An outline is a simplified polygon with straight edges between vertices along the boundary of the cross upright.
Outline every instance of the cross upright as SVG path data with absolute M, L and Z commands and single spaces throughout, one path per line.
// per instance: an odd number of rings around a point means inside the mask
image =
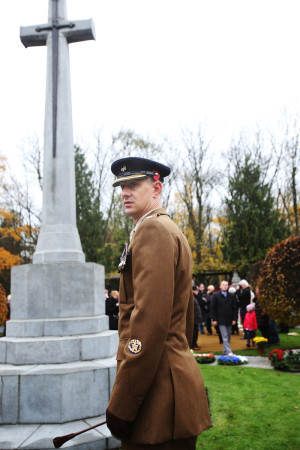
M 36 26 L 20 27 L 20 35 L 21 41 L 25 47 L 47 45 L 47 70 L 44 139 L 43 206 L 42 223 L 37 245 L 33 258 L 33 263 L 58 262 L 84 262 L 85 258 L 82 250 L 76 222 L 75 176 L 73 135 L 69 54 L 68 44 L 81 41 L 95 39 L 95 33 L 92 19 L 72 22 L 67 21 L 66 0 L 49 0 L 48 7 L 48 23 Z

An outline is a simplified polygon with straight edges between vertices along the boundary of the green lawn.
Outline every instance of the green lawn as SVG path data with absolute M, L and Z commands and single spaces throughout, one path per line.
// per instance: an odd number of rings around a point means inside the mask
M 205 447 L 209 449 L 233 449 L 250 450 L 254 449 L 287 450 L 300 450 L 300 417 L 299 413 L 300 403 L 300 378 L 299 374 L 278 371 L 266 369 L 258 369 L 245 366 L 235 366 L 237 367 L 199 365 L 206 386 L 209 390 L 211 411 L 213 427 L 198 437 L 197 450 Z

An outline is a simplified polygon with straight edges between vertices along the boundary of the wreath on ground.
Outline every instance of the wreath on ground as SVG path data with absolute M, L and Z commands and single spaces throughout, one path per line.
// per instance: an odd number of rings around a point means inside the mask
M 274 349 L 268 357 L 270 361 L 272 366 L 277 370 L 287 371 L 298 372 L 300 371 L 300 353 L 292 350 L 288 350 L 284 351 L 280 349 Z
M 220 365 L 225 365 L 234 366 L 239 365 L 248 364 L 248 360 L 247 357 L 243 356 L 236 355 L 232 354 L 234 355 L 224 355 L 217 357 L 217 363 Z
M 216 359 L 213 354 L 214 353 L 201 353 L 203 354 L 198 353 L 194 353 L 194 356 L 197 362 L 197 363 L 202 364 L 209 364 L 213 363 Z

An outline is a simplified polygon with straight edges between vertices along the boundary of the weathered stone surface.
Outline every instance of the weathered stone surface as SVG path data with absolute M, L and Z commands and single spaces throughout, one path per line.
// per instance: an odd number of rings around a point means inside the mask
M 1 376 L 0 379 L 0 423 L 17 423 L 18 419 L 18 376 L 14 375 L 9 375 L 5 376 Z
M 79 317 L 48 319 L 36 319 L 30 320 L 20 319 L 10 320 L 6 335 L 9 337 L 34 337 L 57 336 L 67 336 L 97 333 L 108 329 L 108 316 L 104 315 L 98 315 L 100 316 L 88 317 Z
M 11 304 L 11 315 L 12 319 L 41 319 L 52 318 L 91 317 L 105 314 L 104 287 L 104 267 L 100 265 L 92 263 L 66 263 L 31 264 L 13 267 L 12 270 L 12 281 L 11 292 L 13 300 Z M 77 324 L 74 321 L 74 328 Z
M 75 421 L 62 424 L 48 424 L 42 425 L 38 424 L 22 425 L 1 425 L 0 446 L 1 450 L 20 449 L 39 449 L 53 450 L 54 447 L 53 442 L 54 437 L 61 436 L 79 431 L 100 423 L 105 420 L 105 416 L 102 415 L 88 419 Z M 106 425 L 103 425 L 78 436 L 64 444 L 63 448 L 68 448 L 74 450 L 92 450 L 115 449 L 120 448 L 120 442 L 112 437 Z
M 115 358 L 106 358 L 93 361 L 68 363 L 64 364 L 40 364 L 29 366 L 0 365 L 0 394 L 0 424 L 53 423 L 62 423 L 89 417 L 97 416 L 105 413 L 106 408 L 114 380 L 115 374 Z
M 0 344 L 0 363 L 4 363 L 20 365 L 29 364 L 46 364 L 61 363 L 84 360 L 88 360 L 113 356 L 117 352 L 118 340 L 116 331 L 110 330 L 105 330 L 100 333 L 89 335 L 74 336 L 54 337 L 30 338 L 20 338 L 6 337 L 1 339 Z
M 19 426 L 11 425 L 1 426 L 0 443 L 0 448 L 3 450 L 22 448 L 22 444 L 33 432 L 39 428 L 39 424 L 33 425 L 27 425 Z

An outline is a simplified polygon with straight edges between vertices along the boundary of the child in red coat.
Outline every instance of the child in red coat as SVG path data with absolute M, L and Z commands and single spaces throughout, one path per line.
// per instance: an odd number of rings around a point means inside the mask
M 256 336 L 257 324 L 255 309 L 255 305 L 253 304 L 248 304 L 246 308 L 247 310 L 244 321 L 243 325 L 246 335 L 247 343 L 247 347 L 250 347 L 250 340 L 252 340 L 252 346 L 256 346 L 252 339 Z

